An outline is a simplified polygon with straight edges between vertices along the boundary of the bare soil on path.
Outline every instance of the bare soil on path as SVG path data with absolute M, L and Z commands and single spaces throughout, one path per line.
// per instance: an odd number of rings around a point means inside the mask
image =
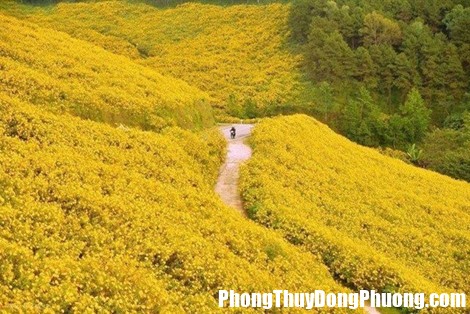
M 238 187 L 239 175 L 239 170 L 240 164 L 250 158 L 252 153 L 251 148 L 245 143 L 245 139 L 250 135 L 254 124 L 231 124 L 219 127 L 222 133 L 223 133 L 228 142 L 228 147 L 226 160 L 220 171 L 218 180 L 215 189 L 217 193 L 226 204 L 234 208 L 246 217 Z M 235 139 L 230 139 L 230 130 L 233 125 L 236 130 L 236 135 Z

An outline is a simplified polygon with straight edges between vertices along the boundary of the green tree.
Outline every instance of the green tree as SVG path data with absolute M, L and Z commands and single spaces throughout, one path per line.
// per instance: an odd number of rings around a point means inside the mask
M 461 5 L 457 5 L 447 14 L 444 20 L 446 27 L 450 34 L 451 39 L 458 44 L 470 43 L 470 7 L 465 8 Z
M 462 115 L 462 125 L 455 129 L 446 128 L 442 129 L 437 129 L 432 132 L 427 134 L 422 145 L 424 151 L 422 161 L 426 167 L 458 179 L 466 180 L 470 182 L 470 114 L 468 113 Z
M 457 47 L 452 44 L 448 44 L 446 48 L 443 53 L 443 58 L 445 61 L 444 65 L 444 69 L 446 80 L 446 85 L 445 89 L 448 90 L 455 100 L 461 100 L 463 96 L 468 85 L 468 78 L 464 70 L 458 54 Z
M 326 34 L 322 29 L 314 27 L 312 31 L 307 47 L 305 60 L 309 74 L 313 79 L 321 81 L 338 82 L 342 82 L 352 77 L 354 73 L 354 54 L 341 35 L 337 32 L 330 34 Z
M 399 25 L 394 21 L 389 19 L 374 11 L 374 12 L 367 14 L 364 18 L 364 25 L 360 32 L 363 34 L 363 41 L 366 46 L 376 45 L 383 44 L 396 45 L 400 43 L 402 38 L 402 33 Z
M 456 44 L 458 48 L 461 61 L 464 69 L 467 73 L 470 72 L 470 5 L 467 0 L 466 6 L 460 4 L 454 7 L 445 17 L 444 22 L 452 40 Z
M 423 22 L 418 20 L 414 22 L 410 25 L 405 28 L 403 38 L 402 50 L 407 56 L 410 61 L 419 70 L 425 59 L 425 53 L 424 49 L 425 45 L 429 45 L 428 43 L 432 41 L 432 34 L 430 30 Z
M 390 12 L 395 18 L 395 19 L 403 21 L 408 22 L 412 19 L 413 15 L 411 6 L 408 0 L 387 0 L 389 1 L 384 1 L 384 12 Z
M 363 47 L 359 47 L 359 48 L 355 50 L 355 58 L 356 64 L 355 68 L 356 70 L 354 76 L 356 80 L 363 83 L 371 89 L 376 88 L 378 83 L 377 80 L 377 71 L 376 66 L 369 53 L 367 49 Z
M 250 119 L 257 118 L 259 115 L 259 109 L 256 103 L 253 99 L 250 98 L 245 100 L 243 108 L 244 112 L 244 117 Z
M 230 93 L 227 103 L 227 110 L 228 114 L 234 117 L 242 118 L 244 114 L 244 112 L 242 106 L 241 106 L 239 101 L 237 100 L 235 95 L 231 94 Z
M 430 119 L 431 111 L 425 105 L 425 103 L 417 88 L 413 88 L 409 93 L 405 102 L 399 109 L 401 114 L 402 120 L 402 128 L 405 135 L 406 141 L 410 143 L 416 143 L 422 140 L 428 128 L 430 123 Z
M 373 100 L 369 92 L 365 87 L 361 87 L 357 96 L 348 102 L 343 111 L 343 115 L 340 128 L 347 137 L 363 145 L 372 146 L 380 145 L 380 135 L 382 127 L 382 124 L 380 120 L 380 110 Z
M 320 29 L 327 34 L 330 34 L 335 32 L 338 31 L 338 25 L 336 22 L 325 17 L 318 16 L 314 16 L 310 25 L 312 30 L 313 29 Z M 312 33 L 311 36 L 315 36 L 315 33 Z
M 394 68 L 395 78 L 393 82 L 393 86 L 397 88 L 402 96 L 402 100 L 406 96 L 413 86 L 419 85 L 419 75 L 412 63 L 404 53 L 399 53 L 395 59 L 395 63 Z
M 323 119 L 325 122 L 329 122 L 330 114 L 336 110 L 335 106 L 334 95 L 333 90 L 331 86 L 328 82 L 322 81 L 324 82 L 319 83 L 316 92 L 316 94 L 319 105 L 318 109 L 323 116 Z
M 465 43 L 458 47 L 458 52 L 460 60 L 461 60 L 462 66 L 467 76 L 468 76 L 468 73 L 470 73 L 470 41 L 469 43 Z
M 382 144 L 387 146 L 391 146 L 394 148 L 404 149 L 407 143 L 406 136 L 404 132 L 403 123 L 403 118 L 398 114 L 394 114 L 387 118 L 387 126 L 383 135 Z
M 327 6 L 327 0 L 295 0 L 292 4 L 289 16 L 289 24 L 291 31 L 291 35 L 294 41 L 302 44 L 307 42 L 310 31 L 312 19 L 315 16 L 323 16 Z
M 336 26 L 336 29 L 340 32 L 344 39 L 351 47 L 355 48 L 359 41 L 360 35 L 359 31 L 362 26 L 362 22 L 363 16 L 362 10 L 351 10 L 350 6 L 344 5 L 340 7 L 334 2 L 330 0 L 328 8 L 327 15 L 328 20 L 333 21 Z
M 438 31 L 442 26 L 442 20 L 444 19 L 445 15 L 450 9 L 452 6 L 454 1 L 442 0 L 437 1 L 421 0 L 414 0 L 410 2 L 413 12 L 413 16 L 418 16 L 423 19 L 426 24 L 430 26 L 433 31 Z
M 362 8 L 358 7 L 353 7 L 353 8 L 349 10 L 351 19 L 352 27 L 354 28 L 354 32 L 350 38 L 347 38 L 348 42 L 351 47 L 355 49 L 356 48 L 362 44 L 362 36 L 361 31 L 360 31 L 363 25 L 364 14 L 364 10 Z
M 394 49 L 389 45 L 375 45 L 369 48 L 370 54 L 374 62 L 377 66 L 377 72 L 379 80 L 379 88 L 382 93 L 387 96 L 387 103 L 391 106 L 391 101 L 392 89 L 394 85 L 395 75 L 395 62 L 397 55 Z

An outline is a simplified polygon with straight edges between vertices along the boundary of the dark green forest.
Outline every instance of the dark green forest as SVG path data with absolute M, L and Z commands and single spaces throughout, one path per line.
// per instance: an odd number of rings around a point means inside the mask
M 429 1 L 388 0 L 384 1 L 342 0 L 298 0 L 293 3 L 290 20 L 293 42 L 305 56 L 304 71 L 314 86 L 318 106 L 312 113 L 349 138 L 363 145 L 389 147 L 405 151 L 412 162 L 458 178 L 470 180 L 470 95 L 469 91 L 470 63 L 470 1 L 435 0 Z

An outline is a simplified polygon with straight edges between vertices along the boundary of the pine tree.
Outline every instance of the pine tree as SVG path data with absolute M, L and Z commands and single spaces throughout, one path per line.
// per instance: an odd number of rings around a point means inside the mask
M 408 22 L 413 18 L 411 6 L 408 0 L 390 0 L 384 2 L 384 12 L 391 12 L 396 19 L 403 21 Z
M 432 34 L 428 27 L 420 21 L 416 21 L 404 29 L 404 38 L 402 47 L 403 51 L 406 55 L 415 68 L 417 69 L 419 74 L 422 75 L 422 72 L 420 71 L 421 67 L 425 60 L 425 55 L 424 46 L 432 41 Z
M 423 99 L 417 88 L 413 88 L 409 93 L 406 100 L 404 104 L 400 106 L 400 111 L 402 119 L 402 128 L 405 135 L 406 139 L 409 143 L 416 143 L 420 141 L 424 136 L 429 126 L 430 120 L 431 111 L 426 107 Z
M 328 82 L 322 81 L 324 82 L 319 83 L 317 90 L 317 95 L 318 101 L 320 105 L 319 107 L 319 111 L 323 114 L 323 120 L 326 122 L 330 121 L 329 120 L 329 115 L 333 112 L 335 108 L 335 104 L 334 99 L 333 90 L 331 86 Z
M 461 5 L 456 5 L 446 16 L 444 20 L 447 29 L 450 33 L 451 38 L 455 43 L 459 44 L 470 43 L 470 7 L 465 8 Z
M 370 54 L 373 60 L 377 66 L 377 72 L 380 78 L 379 83 L 379 87 L 383 93 L 387 96 L 387 103 L 391 106 L 391 97 L 393 85 L 395 77 L 395 65 L 396 53 L 392 47 L 388 45 L 375 45 L 369 48 Z
M 306 53 L 306 63 L 308 71 L 314 79 L 322 81 L 337 82 L 349 79 L 354 75 L 354 54 L 338 32 L 327 34 L 321 29 L 314 27 L 312 31 Z
M 364 11 L 362 8 L 358 7 L 353 7 L 350 11 L 351 20 L 352 26 L 354 29 L 354 35 L 351 39 L 350 37 L 348 42 L 350 46 L 354 49 L 357 47 L 362 44 L 362 35 L 360 31 L 360 30 L 363 25 Z
M 329 80 L 330 71 L 328 71 L 328 67 L 326 65 L 323 61 L 328 59 L 328 56 L 324 48 L 325 47 L 328 35 L 322 28 L 316 27 L 312 27 L 310 35 L 308 44 L 306 48 L 305 57 L 305 62 L 307 71 L 310 77 L 314 80 L 320 80 L 321 82 L 320 76 L 324 76 Z
M 360 30 L 364 37 L 363 38 L 364 44 L 367 46 L 383 44 L 395 45 L 400 43 L 402 36 L 401 30 L 399 24 L 389 19 L 374 11 L 374 12 L 367 14 L 364 18 L 364 27 Z
M 376 66 L 369 53 L 368 50 L 363 47 L 359 47 L 355 52 L 356 64 L 355 68 L 356 70 L 354 76 L 357 80 L 363 83 L 371 89 L 376 88 L 378 84 L 376 74 L 377 76 L 377 71 Z
M 446 98 L 447 93 L 446 88 L 446 82 L 447 80 L 445 70 L 445 65 L 446 61 L 443 54 L 445 49 L 445 43 L 443 37 L 437 35 L 424 42 L 423 43 L 422 51 L 424 60 L 423 60 L 421 65 L 423 88 L 422 87 L 423 96 L 431 103 L 437 103 Z
M 290 11 L 289 19 L 289 23 L 291 31 L 291 35 L 293 39 L 297 42 L 302 44 L 306 43 L 310 34 L 312 19 L 315 16 L 324 16 L 324 12 L 327 4 L 327 0 L 300 0 L 294 2 Z
M 404 53 L 399 53 L 396 58 L 394 67 L 395 71 L 395 78 L 393 84 L 400 92 L 403 98 L 405 97 L 412 87 L 417 85 L 419 82 L 419 75 L 413 65 Z
M 446 89 L 448 89 L 453 97 L 457 100 L 461 100 L 465 92 L 468 82 L 468 78 L 465 74 L 465 72 L 459 59 L 457 49 L 454 44 L 449 44 L 445 50 L 443 54 L 445 62 L 445 68 L 444 68 L 446 80 Z
M 341 125 L 341 129 L 345 133 L 347 137 L 361 144 L 369 146 L 379 145 L 380 139 L 380 133 L 382 128 L 380 118 L 380 110 L 373 100 L 369 92 L 365 87 L 361 87 L 359 90 L 358 96 L 349 101 L 347 106 L 344 108 L 343 117 Z

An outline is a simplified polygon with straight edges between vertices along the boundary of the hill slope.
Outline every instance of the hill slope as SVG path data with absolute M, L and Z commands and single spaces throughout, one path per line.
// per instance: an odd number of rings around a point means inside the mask
M 179 80 L 164 76 L 143 66 L 138 65 L 127 58 L 113 54 L 84 41 L 73 39 L 69 35 L 44 28 L 0 14 L 0 91 L 36 105 L 49 108 L 55 112 L 69 112 L 84 118 L 111 123 L 123 123 L 148 129 L 159 129 L 168 125 L 178 125 L 185 128 L 209 127 L 213 122 L 208 95 L 193 87 Z
M 242 291 L 268 291 L 279 288 L 306 291 L 321 289 L 332 291 L 346 290 L 335 283 L 321 262 L 287 243 L 278 235 L 242 218 L 239 214 L 223 205 L 212 189 L 223 154 L 224 141 L 216 129 L 197 135 L 178 129 L 168 129 L 162 134 L 115 128 L 65 115 L 57 116 L 0 94 L 0 299 L 3 308 L 33 313 L 70 311 L 77 312 L 133 312 L 202 313 L 221 312 L 217 307 L 217 293 L 219 289 L 232 289 Z
M 62 3 L 46 9 L 25 7 L 6 4 L 0 6 L 4 10 L 17 16 L 51 28 L 66 32 L 75 37 L 92 42 L 113 52 L 127 56 L 163 73 L 180 78 L 208 93 L 214 98 L 216 106 L 225 106 L 230 100 L 241 105 L 247 100 L 252 100 L 260 106 L 289 103 L 297 94 L 301 88 L 298 56 L 288 51 L 286 43 L 289 32 L 287 22 L 290 5 L 277 4 L 262 6 L 239 5 L 226 7 L 189 3 L 174 8 L 160 9 L 142 4 L 130 4 L 123 1 L 107 1 L 95 3 Z
M 263 121 L 254 130 L 251 143 L 254 149 L 253 157 L 242 171 L 242 188 L 248 211 L 253 220 L 277 231 L 292 243 L 302 247 L 316 255 L 320 255 L 334 276 L 346 284 L 359 289 L 364 288 L 391 291 L 413 291 L 454 290 L 470 292 L 468 277 L 470 270 L 470 184 L 414 167 L 353 143 L 331 131 L 328 127 L 309 117 L 300 115 Z

